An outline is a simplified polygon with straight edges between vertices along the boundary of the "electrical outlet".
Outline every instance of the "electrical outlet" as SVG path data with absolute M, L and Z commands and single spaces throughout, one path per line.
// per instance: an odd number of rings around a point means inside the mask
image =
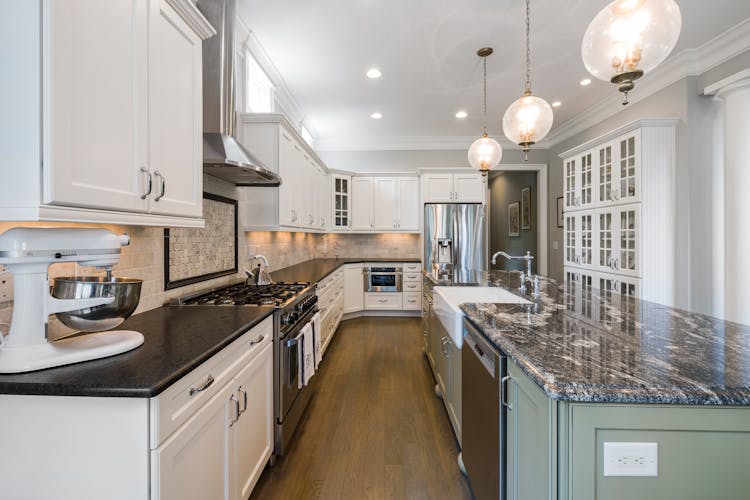
M 658 443 L 636 442 L 604 442 L 603 445 L 604 476 L 633 476 L 656 477 L 658 474 Z

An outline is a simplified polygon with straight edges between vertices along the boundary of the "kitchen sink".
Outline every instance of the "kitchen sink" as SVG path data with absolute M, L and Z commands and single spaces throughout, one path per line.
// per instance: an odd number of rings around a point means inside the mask
M 529 304 L 530 302 L 502 288 L 496 287 L 433 287 L 433 310 L 448 333 L 455 346 L 460 349 L 463 342 L 463 332 L 462 321 L 464 315 L 459 306 L 464 303 L 495 303 L 518 304 Z

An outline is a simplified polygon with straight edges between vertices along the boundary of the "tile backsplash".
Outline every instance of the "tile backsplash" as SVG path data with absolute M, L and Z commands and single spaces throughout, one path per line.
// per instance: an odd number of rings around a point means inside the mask
M 378 257 L 408 258 L 419 257 L 419 234 L 325 234 L 274 232 L 251 232 L 240 234 L 238 250 L 240 273 L 230 275 L 166 291 L 164 289 L 164 232 L 162 228 L 127 226 L 42 223 L 16 223 L 0 222 L 0 233 L 12 227 L 22 226 L 67 227 L 105 227 L 115 232 L 128 232 L 132 238 L 129 247 L 123 247 L 120 261 L 113 269 L 114 276 L 138 278 L 143 280 L 140 302 L 136 313 L 159 307 L 173 298 L 204 289 L 231 283 L 243 278 L 242 267 L 250 265 L 249 257 L 256 254 L 263 254 L 268 258 L 272 271 L 313 258 Z M 0 332 L 6 333 L 12 311 L 12 276 L 7 274 L 0 276 L 0 295 Z M 71 264 L 56 264 L 50 267 L 50 277 L 103 274 L 102 270 Z M 57 338 L 71 332 L 51 317 L 49 334 L 51 338 Z

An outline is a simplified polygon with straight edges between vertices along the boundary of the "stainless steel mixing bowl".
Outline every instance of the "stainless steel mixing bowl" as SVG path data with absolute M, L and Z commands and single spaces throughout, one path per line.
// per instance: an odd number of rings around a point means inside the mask
M 114 302 L 107 304 L 66 312 L 56 313 L 57 318 L 61 320 L 66 326 L 78 330 L 90 332 L 102 331 L 114 328 L 120 324 L 132 314 L 139 303 L 142 280 L 125 278 L 85 277 L 62 277 L 54 279 L 52 290 L 53 297 L 61 299 L 83 299 L 105 297 L 114 297 Z

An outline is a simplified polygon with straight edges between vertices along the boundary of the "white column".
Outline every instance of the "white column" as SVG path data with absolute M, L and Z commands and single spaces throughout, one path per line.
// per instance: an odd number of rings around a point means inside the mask
M 750 68 L 718 82 L 706 88 L 704 94 L 715 95 L 724 100 L 724 273 L 725 297 L 724 319 L 750 325 Z

